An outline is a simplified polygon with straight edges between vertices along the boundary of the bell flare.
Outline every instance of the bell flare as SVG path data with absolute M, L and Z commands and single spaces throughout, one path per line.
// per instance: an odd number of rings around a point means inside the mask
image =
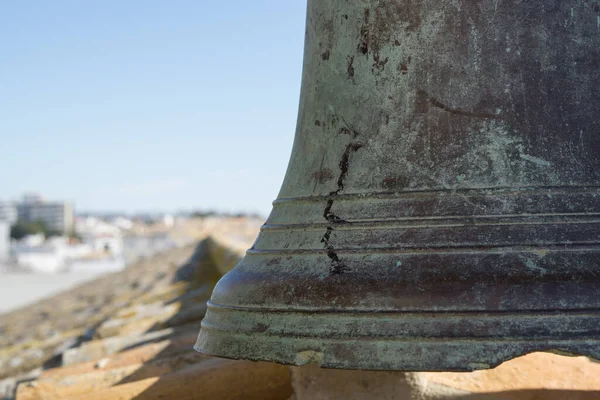
M 517 356 L 535 351 L 557 351 L 600 358 L 600 106 L 600 35 L 588 4 L 572 0 L 549 2 L 423 0 L 419 2 L 389 0 L 309 1 L 300 105 L 294 146 L 281 191 L 257 239 L 242 261 L 216 284 L 195 349 L 219 357 L 274 361 L 294 365 L 314 363 L 328 368 L 421 371 L 465 371 L 492 367 Z
M 313 363 L 329 368 L 418 371 L 429 370 L 464 371 L 492 367 L 517 356 L 535 351 L 558 351 L 600 358 L 598 335 L 598 283 L 589 271 L 575 276 L 569 266 L 598 263 L 598 250 L 549 248 L 492 248 L 456 250 L 392 250 L 373 247 L 358 251 L 341 248 L 338 256 L 344 262 L 343 272 L 334 273 L 330 257 L 318 249 L 307 250 L 261 249 L 254 246 L 238 266 L 219 281 L 209 304 L 196 347 L 200 352 L 223 357 L 274 361 L 294 365 Z M 263 241 L 269 228 L 266 224 L 257 245 Z

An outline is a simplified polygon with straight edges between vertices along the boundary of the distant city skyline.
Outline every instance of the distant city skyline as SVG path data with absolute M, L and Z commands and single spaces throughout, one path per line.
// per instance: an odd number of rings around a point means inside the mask
M 75 216 L 114 216 L 112 217 L 121 216 L 164 215 L 168 214 L 175 215 L 190 215 L 196 213 L 214 213 L 222 215 L 231 215 L 240 214 L 266 217 L 267 214 L 246 209 L 237 209 L 225 210 L 201 206 L 188 208 L 176 207 L 173 209 L 145 209 L 141 208 L 129 211 L 122 209 L 99 209 L 95 210 L 75 209 Z M 30 202 L 35 197 L 37 201 L 44 203 L 52 203 L 66 201 L 63 199 L 49 198 L 38 192 L 32 190 L 14 198 L 0 198 L 0 220 L 12 223 L 16 221 L 16 211 L 19 204 Z M 7 216 L 9 208 L 14 209 L 15 215 L 14 219 Z M 68 199 L 67 202 L 76 205 L 72 200 Z
M 40 192 L 46 198 L 75 202 L 77 212 L 174 212 L 180 210 L 214 210 L 224 212 L 258 212 L 267 216 L 283 179 L 291 150 L 296 120 L 300 85 L 306 0 L 210 3 L 191 1 L 145 1 L 88 3 L 60 0 L 46 4 L 5 3 L 0 14 L 0 66 L 0 136 L 2 140 L 0 200 L 19 200 L 24 192 Z

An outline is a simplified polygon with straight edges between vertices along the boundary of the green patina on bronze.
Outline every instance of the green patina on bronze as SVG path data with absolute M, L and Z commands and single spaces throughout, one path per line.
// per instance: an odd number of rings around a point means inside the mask
M 434 0 L 308 1 L 303 81 L 296 137 L 288 171 L 270 217 L 243 261 L 217 284 L 196 345 L 200 352 L 224 357 L 274 361 L 297 365 L 316 363 L 325 367 L 394 370 L 471 370 L 491 367 L 511 358 L 534 350 L 558 351 L 600 357 L 600 31 L 597 25 L 600 1 Z

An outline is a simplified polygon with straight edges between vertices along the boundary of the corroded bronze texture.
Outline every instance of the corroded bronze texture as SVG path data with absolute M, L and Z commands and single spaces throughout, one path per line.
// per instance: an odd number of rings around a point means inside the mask
M 404 370 L 469 370 L 487 368 L 523 353 L 540 350 L 557 350 L 600 358 L 600 1 L 562 0 L 527 1 L 507 0 L 330 0 L 309 1 L 301 99 L 296 137 L 285 181 L 266 225 L 243 261 L 217 284 L 197 342 L 198 350 L 212 355 L 296 364 L 315 362 L 325 367 Z

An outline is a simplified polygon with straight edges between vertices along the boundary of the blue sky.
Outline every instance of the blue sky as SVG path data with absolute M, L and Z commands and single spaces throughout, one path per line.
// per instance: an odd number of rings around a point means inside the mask
M 306 0 L 242 0 L 219 2 L 199 0 L 137 1 L 25 1 L 2 2 L 0 13 L 0 199 L 17 199 L 24 191 L 38 191 L 50 199 L 74 200 L 78 211 L 122 210 L 127 212 L 202 208 L 226 211 L 257 211 L 266 215 L 276 197 L 287 166 L 295 128 L 300 87 Z

